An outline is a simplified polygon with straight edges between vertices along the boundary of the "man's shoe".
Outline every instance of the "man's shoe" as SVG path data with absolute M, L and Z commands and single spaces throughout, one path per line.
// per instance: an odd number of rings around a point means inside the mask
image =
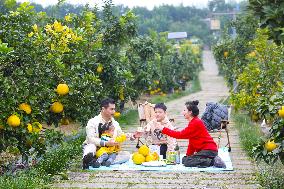
M 93 153 L 89 153 L 83 157 L 83 169 L 88 169 L 90 165 L 90 163 L 94 160 L 94 156 Z
M 92 163 L 91 162 L 91 166 L 95 168 L 99 168 L 101 165 L 102 164 L 97 161 L 96 161 Z
M 110 167 L 111 163 L 111 161 L 104 161 L 104 163 L 103 161 L 101 165 L 103 166 Z

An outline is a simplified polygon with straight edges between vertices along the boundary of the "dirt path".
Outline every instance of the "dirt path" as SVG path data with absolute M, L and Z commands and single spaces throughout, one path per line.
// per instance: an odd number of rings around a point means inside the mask
M 249 158 L 241 148 L 237 131 L 234 127 L 234 123 L 230 123 L 229 127 L 230 140 L 231 138 L 232 151 L 230 155 L 233 163 L 234 171 L 215 173 L 194 172 L 190 173 L 151 172 L 141 172 L 137 171 L 125 172 L 71 172 L 69 175 L 70 180 L 60 183 L 54 184 L 54 187 L 59 188 L 142 188 L 208 188 L 212 189 L 227 188 L 248 188 L 246 189 L 260 188 L 260 186 L 256 180 L 255 171 L 256 168 Z M 188 100 L 194 100 L 196 99 L 200 101 L 199 106 L 202 114 L 204 110 L 206 102 L 218 102 L 229 95 L 228 90 L 222 77 L 218 75 L 218 69 L 211 52 L 209 51 L 204 51 L 203 56 L 203 63 L 204 69 L 199 76 L 202 89 L 201 91 L 167 103 L 169 116 L 175 119 L 175 124 L 177 128 L 183 128 L 187 123 L 181 114 L 184 103 Z M 130 151 L 135 151 L 135 143 L 128 142 L 123 149 Z M 186 152 L 187 141 L 183 140 L 178 140 L 182 152 Z M 225 133 L 222 134 L 221 147 L 226 143 Z M 212 135 L 217 142 L 218 133 L 213 133 Z M 134 125 L 128 131 L 134 131 L 138 125 Z

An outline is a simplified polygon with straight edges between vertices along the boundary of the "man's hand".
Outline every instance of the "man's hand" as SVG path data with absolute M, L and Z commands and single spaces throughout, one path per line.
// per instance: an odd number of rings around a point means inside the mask
M 107 146 L 118 146 L 119 144 L 119 143 L 114 141 L 114 139 L 112 139 L 108 141 L 104 144 Z

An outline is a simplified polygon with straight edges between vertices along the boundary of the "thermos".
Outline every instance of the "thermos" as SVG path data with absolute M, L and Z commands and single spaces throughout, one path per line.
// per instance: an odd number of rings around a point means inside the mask
M 176 151 L 176 159 L 175 157 L 176 161 L 176 164 L 180 164 L 180 153 L 178 144 L 177 144 L 174 150 Z

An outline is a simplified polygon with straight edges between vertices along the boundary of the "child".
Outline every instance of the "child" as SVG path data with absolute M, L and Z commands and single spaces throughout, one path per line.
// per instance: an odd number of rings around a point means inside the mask
M 138 131 L 131 136 L 130 140 L 134 140 L 135 138 L 142 137 L 146 139 L 148 143 L 152 144 L 153 145 L 157 145 L 160 149 L 160 155 L 162 155 L 164 160 L 165 158 L 166 160 L 166 153 L 169 152 L 173 152 L 177 144 L 176 139 L 167 136 L 162 134 L 161 130 L 157 127 L 162 124 L 162 126 L 170 129 L 174 129 L 174 128 L 169 120 L 167 116 L 167 111 L 166 113 L 167 108 L 165 104 L 163 103 L 159 103 L 155 105 L 154 110 L 155 114 L 155 118 L 151 121 L 143 128 L 141 132 Z
M 97 160 L 94 162 L 92 166 L 95 168 L 99 168 L 101 165 L 109 167 L 114 161 L 117 155 L 117 153 L 120 149 L 119 150 L 119 146 L 113 146 L 111 147 L 100 147 L 99 149 L 96 153 Z M 115 140 L 113 139 L 114 129 L 115 129 L 114 125 L 110 123 L 110 124 L 99 125 L 99 138 L 100 136 L 101 140 L 106 141 Z M 115 141 L 118 142 L 123 142 L 126 140 L 126 136 L 125 135 L 121 135 L 121 136 L 116 137 Z

